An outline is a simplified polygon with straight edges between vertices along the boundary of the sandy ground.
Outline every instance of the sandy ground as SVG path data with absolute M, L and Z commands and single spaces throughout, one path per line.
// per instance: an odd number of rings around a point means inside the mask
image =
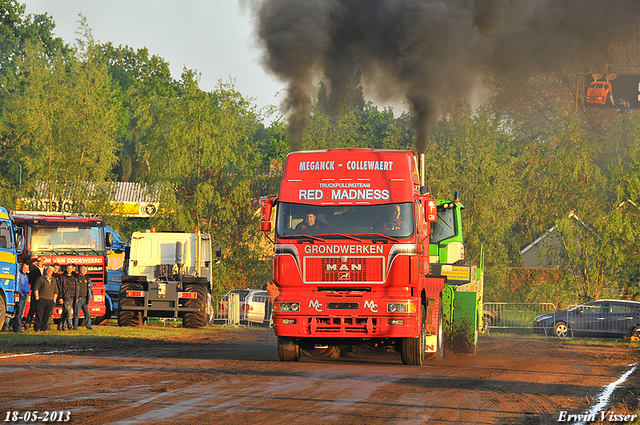
M 0 422 L 7 418 L 7 411 L 65 412 L 69 412 L 69 423 L 80 424 L 201 424 L 288 424 L 556 424 L 561 411 L 577 414 L 585 412 L 605 386 L 617 380 L 639 357 L 639 348 L 618 348 L 600 344 L 575 344 L 555 338 L 527 338 L 481 337 L 477 355 L 449 355 L 442 361 L 420 366 L 403 366 L 396 352 L 364 350 L 348 357 L 330 358 L 304 356 L 299 363 L 278 362 L 273 332 L 265 329 L 230 330 L 214 327 L 204 335 L 178 341 L 157 341 L 119 338 L 118 342 L 59 348 L 62 352 L 0 358 Z M 640 384 L 639 371 L 630 376 L 626 383 L 614 392 L 609 409 L 621 414 L 635 412 Z M 25 347 L 24 353 L 57 351 L 56 347 Z

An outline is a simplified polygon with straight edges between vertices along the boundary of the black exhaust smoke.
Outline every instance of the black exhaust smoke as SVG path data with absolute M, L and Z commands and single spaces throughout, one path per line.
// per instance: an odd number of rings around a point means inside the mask
M 609 44 L 618 40 L 637 26 L 640 4 L 639 0 L 623 0 L 612 2 L 596 0 L 244 0 L 253 6 L 257 23 L 257 34 L 264 49 L 264 62 L 268 69 L 289 84 L 284 108 L 289 117 L 291 150 L 300 149 L 309 111 L 313 105 L 320 81 L 324 81 L 332 91 L 332 96 L 344 96 L 349 79 L 358 70 L 362 75 L 362 84 L 381 100 L 403 99 L 408 101 L 416 117 L 416 150 L 423 153 L 430 129 L 437 118 L 438 110 L 437 100 L 445 94 L 465 96 L 482 74 L 488 72 L 497 78 L 517 80 L 537 72 L 550 71 L 562 64 L 582 58 L 605 58 Z

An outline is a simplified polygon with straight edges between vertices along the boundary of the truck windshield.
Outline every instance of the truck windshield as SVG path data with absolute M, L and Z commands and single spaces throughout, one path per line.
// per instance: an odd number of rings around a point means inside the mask
M 6 223 L 1 221 L 0 226 L 0 248 L 11 249 L 12 247 L 12 242 L 11 227 Z
M 27 250 L 33 253 L 60 252 L 69 251 L 84 252 L 100 252 L 105 250 L 104 227 L 38 227 L 28 226 L 27 235 Z
M 431 234 L 430 243 L 437 243 L 449 238 L 455 236 L 454 209 L 446 209 L 444 210 L 438 210 L 438 215 L 437 222 L 431 224 Z
M 346 235 L 355 235 L 359 238 L 378 238 L 382 235 L 394 238 L 405 238 L 414 234 L 414 215 L 413 202 L 395 204 L 373 205 L 360 205 L 322 206 L 286 203 L 278 203 L 276 230 L 278 237 L 288 237 L 302 235 L 320 235 L 324 238 L 330 238 L 333 234 L 337 238 L 342 238 Z

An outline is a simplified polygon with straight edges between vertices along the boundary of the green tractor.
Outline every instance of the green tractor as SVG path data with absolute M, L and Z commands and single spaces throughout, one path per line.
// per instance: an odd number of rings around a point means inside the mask
M 462 227 L 461 212 L 464 207 L 459 198 L 458 192 L 454 192 L 453 200 L 436 200 L 438 221 L 433 223 L 431 228 L 430 251 L 431 274 L 435 276 L 446 276 L 446 282 L 443 293 L 444 333 L 444 344 L 447 350 L 455 352 L 476 354 L 478 335 L 482 328 L 484 252 L 481 248 L 480 266 L 470 265 L 465 259 Z

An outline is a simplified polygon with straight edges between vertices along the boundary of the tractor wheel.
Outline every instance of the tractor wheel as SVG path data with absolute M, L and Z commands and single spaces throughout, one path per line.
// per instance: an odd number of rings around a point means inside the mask
M 193 299 L 191 298 L 186 300 L 184 304 L 186 308 L 197 308 L 199 311 L 191 312 L 184 312 L 183 327 L 188 328 L 195 328 L 207 325 L 207 295 L 208 295 L 207 291 L 208 285 L 204 284 L 188 284 L 184 288 L 185 292 L 197 292 L 197 298 Z
M 124 307 L 141 306 L 143 301 L 142 299 L 127 297 L 127 291 L 132 290 L 143 290 L 142 285 L 138 283 L 128 282 L 123 284 L 122 282 L 119 293 L 119 304 L 117 316 L 118 326 L 138 326 L 142 325 L 142 311 L 125 310 L 121 308 Z

